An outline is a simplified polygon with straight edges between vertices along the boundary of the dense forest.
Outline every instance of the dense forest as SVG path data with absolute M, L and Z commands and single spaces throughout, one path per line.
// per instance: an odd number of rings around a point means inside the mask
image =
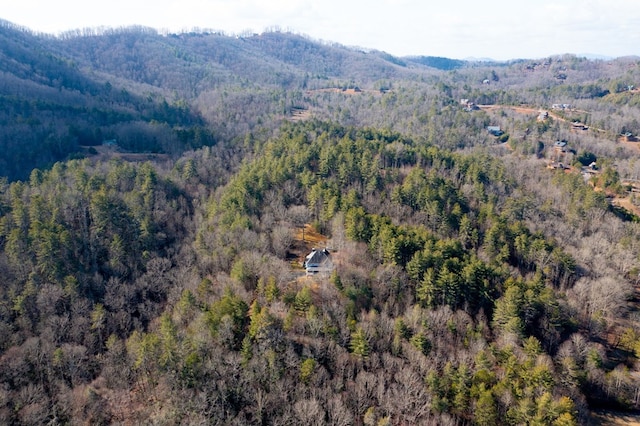
M 348 48 L 278 31 L 232 36 L 205 30 L 166 35 L 143 27 L 73 31 L 54 38 L 2 21 L 0 31 L 0 424 L 95 424 L 568 425 L 591 424 L 599 410 L 633 413 L 640 410 L 640 321 L 637 289 L 640 279 L 640 202 L 636 194 L 640 124 L 640 58 L 593 61 L 571 55 L 500 63 L 465 62 L 433 57 L 398 58 L 383 52 Z M 329 273 L 307 274 L 302 263 L 313 248 L 327 248 L 333 263 Z

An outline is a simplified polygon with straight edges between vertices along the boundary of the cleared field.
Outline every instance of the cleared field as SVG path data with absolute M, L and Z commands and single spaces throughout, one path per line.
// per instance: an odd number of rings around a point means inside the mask
M 86 150 L 89 158 L 101 161 L 107 161 L 113 158 L 119 158 L 125 161 L 133 162 L 156 161 L 168 160 L 169 158 L 168 154 L 152 153 L 141 153 L 119 152 L 116 148 L 105 146 L 95 146 L 91 147 L 81 147 Z M 89 151 L 92 148 L 97 152 L 90 155 Z

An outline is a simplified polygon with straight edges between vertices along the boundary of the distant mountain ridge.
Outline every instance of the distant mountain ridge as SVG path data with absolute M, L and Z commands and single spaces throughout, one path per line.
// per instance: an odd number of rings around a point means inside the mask
M 164 35 L 154 29 L 138 26 L 123 28 L 76 30 L 57 36 L 37 33 L 9 22 L 0 20 L 0 130 L 0 176 L 25 180 L 33 167 L 47 167 L 57 161 L 87 154 L 84 147 L 101 144 L 105 140 L 117 140 L 119 148 L 135 152 L 162 152 L 177 155 L 188 149 L 244 138 L 246 134 L 260 128 L 275 129 L 293 110 L 312 105 L 309 94 L 330 89 L 363 89 L 369 93 L 386 93 L 393 86 L 428 82 L 445 71 L 469 68 L 488 68 L 478 73 L 475 82 L 481 82 L 493 73 L 492 67 L 507 67 L 514 61 L 482 63 L 432 56 L 397 57 L 382 51 L 346 47 L 338 44 L 315 41 L 302 35 L 279 31 L 231 36 L 206 30 Z M 324 99 L 326 110 L 331 100 Z M 349 110 L 342 115 L 349 118 Z M 450 86 L 445 93 L 452 94 Z
M 164 35 L 147 27 L 70 31 L 58 37 L 37 33 L 6 21 L 0 21 L 0 102 L 3 106 L 0 120 L 6 124 L 0 133 L 0 143 L 5 148 L 0 155 L 0 176 L 25 179 L 32 167 L 42 167 L 81 152 L 80 146 L 100 144 L 104 140 L 119 139 L 119 144 L 128 150 L 178 153 L 185 149 L 239 136 L 225 124 L 226 118 L 215 105 L 228 105 L 245 116 L 242 120 L 260 121 L 262 115 L 276 116 L 282 109 L 282 98 L 291 98 L 285 92 L 332 87 L 362 86 L 373 87 L 377 81 L 412 79 L 431 70 L 426 66 L 377 51 L 364 51 L 335 44 L 320 43 L 303 36 L 284 32 L 231 36 L 207 31 Z M 204 127 L 203 109 L 210 109 L 207 118 L 214 131 L 200 141 L 183 140 L 182 128 Z M 298 101 L 286 100 L 283 108 L 289 108 Z
M 242 78 L 251 78 L 253 82 L 289 87 L 306 77 L 349 79 L 355 77 L 372 81 L 382 78 L 397 77 L 403 66 L 400 59 L 377 53 L 370 53 L 335 45 L 321 44 L 299 35 L 277 32 L 251 35 L 247 37 L 232 37 L 215 33 L 190 33 L 162 35 L 132 28 L 92 37 L 81 36 L 56 41 L 60 51 L 75 58 L 93 69 L 124 76 L 135 81 L 160 86 L 167 83 L 165 73 L 177 70 L 190 73 L 192 79 L 201 79 L 202 87 L 206 89 L 207 78 L 213 77 L 227 81 Z M 127 68 L 122 68 L 123 58 L 127 60 Z M 144 65 L 146 70 L 136 68 Z
M 434 56 L 419 56 L 415 57 L 411 57 L 407 58 L 407 60 L 423 65 L 434 68 L 442 70 L 451 70 L 460 68 L 466 65 L 467 61 Z

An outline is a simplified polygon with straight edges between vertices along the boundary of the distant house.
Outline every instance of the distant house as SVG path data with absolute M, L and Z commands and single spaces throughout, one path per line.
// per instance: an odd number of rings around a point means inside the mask
M 108 140 L 103 140 L 102 145 L 105 146 L 112 147 L 116 147 L 117 145 L 117 140 L 115 139 L 110 139 Z
M 537 119 L 539 121 L 545 121 L 548 117 L 548 112 L 546 111 L 540 111 L 540 112 Z
M 557 151 L 562 152 L 566 152 L 567 148 L 567 141 L 563 140 L 559 140 L 554 143 L 554 149 Z
M 572 127 L 573 129 L 582 130 L 588 130 L 589 128 L 589 127 L 579 121 L 575 121 L 573 122 L 572 123 Z
M 504 134 L 504 132 L 502 131 L 500 126 L 488 126 L 487 129 L 488 132 L 493 135 L 498 137 Z
M 332 271 L 334 267 L 333 262 L 331 258 L 330 252 L 326 249 L 319 250 L 314 248 L 306 257 L 303 265 L 306 271 L 306 275 L 312 275 L 320 273 L 323 274 L 328 274 Z
M 572 108 L 571 104 L 563 104 L 555 103 L 557 104 L 552 104 L 552 109 L 557 110 L 568 110 Z
M 475 103 L 470 101 L 469 99 L 464 99 L 464 98 L 460 100 L 460 105 L 462 105 L 465 111 L 469 112 L 471 111 L 478 110 L 479 108 Z
M 628 142 L 633 142 L 637 140 L 635 136 L 630 132 L 627 132 L 622 135 L 624 139 Z
M 586 167 L 581 168 L 581 172 L 584 179 L 587 182 L 593 177 L 598 175 L 599 172 L 598 169 L 596 162 L 592 162 Z

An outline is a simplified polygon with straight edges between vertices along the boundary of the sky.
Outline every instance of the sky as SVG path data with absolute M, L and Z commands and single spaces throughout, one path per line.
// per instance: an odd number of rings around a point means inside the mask
M 640 1 L 636 0 L 373 0 L 155 0 L 112 0 L 108 1 L 80 0 L 0 0 L 0 18 L 35 31 L 56 34 L 72 29 L 139 25 L 175 32 L 194 28 L 209 29 L 235 34 L 251 31 L 257 33 L 276 28 L 304 34 L 314 39 L 349 46 L 380 50 L 398 56 L 422 55 L 441 56 L 458 59 L 485 58 L 500 60 L 523 58 L 537 59 L 557 54 L 600 55 L 608 57 L 640 55 Z

